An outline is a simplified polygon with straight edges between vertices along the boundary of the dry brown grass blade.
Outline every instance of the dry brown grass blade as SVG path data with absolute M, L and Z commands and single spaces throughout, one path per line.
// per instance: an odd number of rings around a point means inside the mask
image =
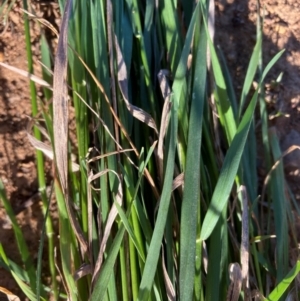
M 88 163 L 90 163 L 104 158 L 109 156 L 119 154 L 129 152 L 134 150 L 132 149 L 121 149 L 123 150 L 111 152 L 97 156 L 94 157 L 88 160 Z
M 81 278 L 87 275 L 92 274 L 93 270 L 91 265 L 85 263 L 81 265 L 79 269 L 75 272 L 73 276 L 75 281 L 77 281 Z
M 38 21 L 39 22 L 43 25 L 47 27 L 58 37 L 59 35 L 56 29 L 50 22 L 45 19 L 41 17 L 39 17 L 26 10 L 22 8 L 20 8 L 20 10 L 27 14 L 27 15 L 33 19 Z
M 30 134 L 33 123 L 31 122 L 29 122 L 28 126 L 26 131 L 27 135 L 29 141 L 35 149 L 42 151 L 42 152 L 45 156 L 51 160 L 55 159 L 54 158 L 54 155 L 53 148 L 49 145 L 41 141 L 36 139 L 33 135 Z M 77 163 L 73 162 L 72 163 L 72 171 L 74 172 L 78 172 L 79 170 L 79 166 Z M 44 129 L 43 129 L 40 127 L 39 126 L 40 131 L 47 136 L 48 136 Z
M 65 198 L 68 192 L 68 153 L 67 149 L 68 139 L 68 100 L 66 79 L 67 75 L 67 43 L 68 23 L 72 2 L 72 0 L 67 0 L 62 21 L 61 32 L 59 37 L 57 51 L 55 59 L 54 71 L 53 98 L 53 120 L 54 142 L 55 156 L 58 174 Z
M 107 241 L 111 232 L 111 229 L 116 217 L 118 214 L 117 207 L 113 204 L 109 213 L 104 231 L 97 260 L 96 262 L 94 271 L 92 279 L 92 282 L 94 285 L 99 275 L 100 270 L 103 262 L 103 257 L 106 247 Z M 96 179 L 109 172 L 113 172 L 117 177 L 119 181 L 118 191 L 116 197 L 116 202 L 122 207 L 123 199 L 122 185 L 118 174 L 114 171 L 109 169 L 102 171 L 94 175 L 89 176 L 88 181 L 89 184 Z
M 164 139 L 169 121 L 169 115 L 171 108 L 171 104 L 170 100 L 171 90 L 168 83 L 167 78 L 167 76 L 169 72 L 166 70 L 161 70 L 158 74 L 158 78 L 163 98 L 164 98 L 164 104 L 162 113 L 160 130 L 159 135 L 157 152 L 157 156 L 158 172 L 160 181 L 162 182 L 163 176 L 163 145 Z
M 204 240 L 202 243 L 203 260 L 203 267 L 206 274 L 207 274 L 208 268 L 208 255 L 206 243 Z
M 20 298 L 15 295 L 11 292 L 3 287 L 0 286 L 0 292 L 1 292 L 6 295 L 8 301 L 20 301 Z
M 175 290 L 172 283 L 170 278 L 166 269 L 164 255 L 163 247 L 162 249 L 162 262 L 163 276 L 166 289 L 167 297 L 169 301 L 176 301 L 176 295 Z
M 172 186 L 172 191 L 176 190 L 176 189 L 184 184 L 184 173 L 179 174 L 173 181 Z
M 154 119 L 151 117 L 152 116 L 140 108 L 137 107 L 131 104 L 130 103 L 128 99 L 128 82 L 127 69 L 118 42 L 116 35 L 115 37 L 115 46 L 117 55 L 118 71 L 118 79 L 120 90 L 121 92 L 127 108 L 130 113 L 137 119 L 146 124 L 150 127 L 154 129 L 156 133 L 158 133 L 156 125 Z
M 54 156 L 53 150 L 51 146 L 45 143 L 38 140 L 33 136 L 27 132 L 27 136 L 29 141 L 35 149 L 42 151 L 45 156 L 52 160 L 53 160 Z
M 227 295 L 226 301 L 238 301 L 241 290 L 242 284 L 242 278 L 240 265 L 238 263 L 234 263 L 229 265 L 229 275 L 231 282 L 228 290 Z
M 1 66 L 18 74 L 31 80 L 36 83 L 49 89 L 52 90 L 52 89 L 51 85 L 42 79 L 34 75 L 29 73 L 29 72 L 23 70 L 7 64 L 2 62 L 0 62 L 0 66 Z
M 248 201 L 246 186 L 242 185 L 241 188 L 243 206 L 242 219 L 242 230 L 241 247 L 240 251 L 241 261 L 241 266 L 242 284 L 245 296 L 245 300 L 248 300 L 249 294 L 249 281 L 248 277 L 249 267 L 249 222 Z
M 214 40 L 215 30 L 215 2 L 216 1 L 212 0 L 209 3 L 209 8 L 208 25 L 208 29 L 210 37 L 212 41 Z
M 80 244 L 81 251 L 89 256 L 88 251 L 88 246 L 78 222 L 75 217 L 73 209 L 70 202 L 68 187 L 68 101 L 66 77 L 67 77 L 67 38 L 69 17 L 72 6 L 72 0 L 67 0 L 65 7 L 60 30 L 60 33 L 57 50 L 55 58 L 55 62 L 53 80 L 53 121 L 54 143 L 55 158 L 58 177 L 65 198 L 68 214 L 72 228 Z
M 88 222 L 88 241 L 90 257 L 90 264 L 93 272 L 94 268 L 94 264 L 93 247 L 93 217 L 94 219 L 93 213 L 93 209 L 92 202 L 93 204 L 92 197 L 92 189 L 90 185 L 88 185 L 87 190 L 87 202 Z M 89 167 L 87 164 L 88 178 L 92 176 L 92 172 Z M 101 228 L 101 224 L 99 224 L 99 228 Z M 92 271 L 91 275 L 93 273 Z
M 260 301 L 265 301 L 266 299 L 261 293 L 259 290 L 252 290 L 251 293 L 251 299 L 249 300 Z
M 273 165 L 265 178 L 263 186 L 261 198 L 261 202 L 265 201 L 264 200 L 266 189 L 268 183 L 271 177 L 272 172 L 275 170 L 283 158 L 287 155 L 296 150 L 300 150 L 300 147 L 296 145 L 292 145 L 285 151 L 282 154 L 278 159 Z

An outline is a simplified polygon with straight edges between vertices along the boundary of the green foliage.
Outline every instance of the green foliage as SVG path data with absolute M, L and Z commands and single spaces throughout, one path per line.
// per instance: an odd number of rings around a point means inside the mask
M 73 145 L 67 140 L 69 161 L 65 164 L 68 180 L 62 184 L 60 175 L 53 180 L 59 220 L 59 268 L 65 296 L 60 292 L 56 282 L 57 270 L 54 266 L 54 243 L 51 237 L 52 225 L 47 213 L 48 201 L 44 193 L 45 232 L 48 236 L 49 246 L 48 252 L 52 282 L 50 288 L 41 284 L 40 272 L 36 274 L 22 234 L 1 184 L 0 197 L 11 220 L 24 266 L 19 267 L 8 259 L 2 247 L 0 249 L 0 264 L 10 271 L 30 301 L 45 297 L 47 292 L 56 300 L 67 296 L 71 300 L 158 300 L 225 300 L 233 286 L 240 287 L 237 296 L 245 301 L 250 292 L 258 288 L 261 296 L 265 295 L 271 278 L 274 290 L 265 300 L 280 300 L 299 272 L 299 261 L 287 277 L 289 252 L 288 231 L 292 226 L 291 207 L 285 199 L 283 164 L 278 164 L 263 188 L 268 192 L 268 208 L 260 215 L 261 208 L 256 159 L 255 111 L 257 102 L 263 107 L 261 95 L 265 77 L 282 53 L 277 54 L 261 72 L 256 90 L 250 90 L 260 63 L 262 35 L 258 29 L 257 41 L 248 67 L 240 101 L 237 100 L 224 58 L 218 54 L 210 37 L 206 1 L 199 1 L 195 7 L 184 1 L 150 1 L 127 0 L 118 2 L 90 1 L 73 1 L 69 19 L 63 19 L 68 26 L 68 75 L 69 93 L 75 112 L 77 144 Z M 33 117 L 41 110 L 52 147 L 57 127 L 51 105 L 38 109 L 32 81 Z M 271 132 L 269 137 L 262 136 L 270 165 L 282 159 L 276 135 Z M 51 66 L 50 54 L 46 39 L 41 37 L 42 58 L 46 66 Z M 41 188 L 45 188 L 41 153 L 38 151 L 39 181 Z M 240 277 L 227 272 L 232 262 L 241 267 Z M 41 125 L 36 121 L 35 138 L 41 139 Z M 262 133 L 268 129 L 267 118 L 261 118 Z M 249 249 L 242 249 L 242 233 L 250 245 Z M 276 255 L 270 242 L 275 232 Z M 185 17 L 183 22 L 179 16 L 181 2 Z M 44 79 L 49 81 L 51 74 L 43 69 Z M 250 220 L 241 220 L 245 211 L 249 212 Z M 218 127 L 214 123 L 213 114 L 218 114 Z M 63 75 L 56 72 L 54 78 L 63 80 Z M 77 166 L 71 159 L 74 152 L 77 156 Z M 59 0 L 61 12 L 67 3 Z M 52 93 L 45 90 L 45 97 L 50 100 Z M 246 188 L 246 196 L 239 193 L 242 187 Z M 62 167 L 56 166 L 58 176 Z M 211 68 L 207 69 L 209 56 Z M 266 175 L 272 166 L 267 166 Z M 67 116 L 61 122 L 69 121 Z

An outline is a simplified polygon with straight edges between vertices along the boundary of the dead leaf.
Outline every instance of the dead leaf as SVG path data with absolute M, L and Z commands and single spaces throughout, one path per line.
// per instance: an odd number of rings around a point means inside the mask
M 3 287 L 0 286 L 0 291 L 6 295 L 7 296 L 7 300 L 10 301 L 20 301 L 20 298 L 19 297 L 15 295 L 11 292 Z
M 242 284 L 242 278 L 240 265 L 238 263 L 234 263 L 229 265 L 229 276 L 231 281 L 230 285 L 228 289 L 226 301 L 238 301 L 241 290 Z
M 248 200 L 246 187 L 243 185 L 241 186 L 242 198 L 243 205 L 242 220 L 242 233 L 240 253 L 241 259 L 241 272 L 243 284 L 243 289 L 245 293 L 245 300 L 248 300 L 249 290 L 249 281 L 248 277 L 249 267 L 249 221 L 248 204 Z
M 162 262 L 163 276 L 166 289 L 167 297 L 169 301 L 176 301 L 176 295 L 174 287 L 169 276 L 166 268 L 165 263 L 163 248 L 162 249 Z
M 176 189 L 184 184 L 184 173 L 179 174 L 173 181 L 172 186 L 172 191 L 176 190 Z
M 169 72 L 166 70 L 161 70 L 158 74 L 158 78 L 163 98 L 164 98 L 164 104 L 162 113 L 160 130 L 159 135 L 157 153 L 157 160 L 158 170 L 159 180 L 161 181 L 161 185 L 162 185 L 163 177 L 163 155 L 164 157 L 163 149 L 163 145 L 164 139 L 169 121 L 169 115 L 171 108 L 170 95 L 171 97 L 171 90 L 167 80 L 167 76 Z
M 95 267 L 92 279 L 92 282 L 94 285 L 99 275 L 103 260 L 103 256 L 106 248 L 107 241 L 109 237 L 111 230 L 113 224 L 117 215 L 118 215 L 118 211 L 117 208 L 114 203 L 113 204 L 109 213 L 106 224 L 104 232 L 102 239 L 98 256 L 95 266 Z M 116 202 L 121 206 L 122 206 L 123 200 L 123 193 L 121 181 L 118 174 L 115 171 L 107 169 L 89 177 L 87 182 L 91 183 L 94 180 L 109 172 L 113 172 L 117 177 L 119 181 L 118 191 L 116 197 Z
M 45 19 L 41 17 L 39 17 L 26 10 L 22 8 L 20 8 L 20 10 L 27 14 L 30 17 L 35 20 L 36 20 L 46 27 L 48 27 L 58 38 L 58 33 L 56 29 L 50 22 Z
M 89 256 L 88 251 L 88 245 L 74 213 L 73 209 L 70 203 L 68 187 L 68 104 L 67 85 L 66 81 L 67 75 L 67 49 L 68 45 L 67 42 L 68 24 L 70 13 L 72 6 L 72 0 L 67 0 L 66 2 L 60 30 L 60 35 L 58 41 L 58 45 L 55 60 L 53 79 L 53 121 L 54 143 L 54 147 L 55 159 L 58 177 L 64 196 L 66 203 L 66 207 L 72 228 L 80 244 L 81 253 Z
M 115 46 L 117 55 L 118 73 L 118 79 L 120 90 L 123 96 L 124 101 L 129 112 L 137 119 L 148 125 L 150 127 L 154 129 L 156 133 L 158 133 L 156 125 L 154 119 L 151 117 L 152 116 L 140 108 L 137 107 L 131 104 L 130 105 L 128 94 L 128 82 L 127 71 L 125 63 L 118 42 L 116 35 L 115 37 Z
M 74 276 L 73 276 L 75 281 L 77 281 L 83 277 L 87 275 L 92 274 L 92 266 L 89 264 L 84 263 L 84 264 L 81 265 L 79 269 L 75 272 Z
M 36 83 L 49 89 L 52 90 L 52 89 L 51 85 L 42 79 L 34 75 L 29 73 L 29 72 L 23 70 L 7 64 L 2 62 L 0 62 L 0 66 L 1 66 L 18 74 L 31 80 Z
M 33 136 L 27 132 L 27 136 L 29 141 L 35 149 L 42 151 L 45 156 L 52 160 L 53 160 L 54 156 L 53 150 L 51 146 L 43 142 L 38 140 Z M 73 162 L 72 163 L 72 171 L 74 172 L 78 172 L 79 170 L 79 166 L 77 163 Z
M 292 145 L 286 150 L 285 150 L 275 163 L 273 165 L 268 173 L 265 178 L 262 191 L 261 198 L 261 202 L 265 201 L 264 200 L 266 189 L 268 183 L 271 178 L 271 176 L 272 172 L 276 169 L 284 157 L 296 150 L 300 150 L 300 147 L 297 145 Z M 269 131 L 269 135 L 275 134 L 276 129 L 274 128 L 270 128 Z

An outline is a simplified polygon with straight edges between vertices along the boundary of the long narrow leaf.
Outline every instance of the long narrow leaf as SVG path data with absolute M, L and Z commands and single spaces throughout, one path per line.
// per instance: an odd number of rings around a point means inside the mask
M 300 261 L 297 261 L 296 265 L 293 268 L 275 288 L 265 300 L 272 301 L 278 301 L 285 292 L 295 278 L 300 272 Z
M 220 174 L 218 182 L 214 191 L 208 211 L 203 222 L 200 238 L 202 240 L 206 240 L 212 232 L 219 218 L 224 207 L 226 206 L 231 189 L 238 169 L 250 126 L 253 116 L 257 100 L 258 91 L 257 89 L 241 121 L 225 158 Z M 281 50 L 270 62 L 265 69 L 262 79 L 262 81 L 270 69 L 283 53 Z
M 180 245 L 180 264 L 179 277 L 180 281 L 179 286 L 180 296 L 180 300 L 192 300 L 193 293 L 195 266 L 196 237 L 198 205 L 200 200 L 200 191 L 199 187 L 200 181 L 200 157 L 201 149 L 203 110 L 205 99 L 206 75 L 206 49 L 207 47 L 204 27 L 202 26 L 197 48 L 196 57 L 194 79 L 191 106 L 187 153 L 187 158 L 184 181 L 184 191 L 181 212 Z M 195 27 L 199 29 L 199 25 Z
M 175 157 L 176 144 L 177 128 L 177 111 L 173 105 L 171 113 L 171 132 L 169 138 L 170 140 L 168 154 L 166 168 L 164 184 L 160 202 L 160 206 L 158 212 L 157 221 L 154 230 L 147 256 L 142 278 L 139 291 L 138 298 L 139 301 L 148 300 L 153 283 L 154 278 L 158 261 L 165 225 L 169 208 L 170 201 L 172 189 L 173 176 Z

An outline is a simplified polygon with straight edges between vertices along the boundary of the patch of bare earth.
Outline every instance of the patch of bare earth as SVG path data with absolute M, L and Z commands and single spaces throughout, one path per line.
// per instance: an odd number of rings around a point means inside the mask
M 35 195 L 38 191 L 35 156 L 35 151 L 27 139 L 26 128 L 28 121 L 28 116 L 31 116 L 31 105 L 29 83 L 28 79 L 4 68 L 0 67 L 0 176 L 6 189 L 7 196 L 16 212 L 20 211 L 28 199 Z M 1 19 L 0 28 L 0 60 L 5 63 L 14 66 L 23 70 L 28 70 L 26 52 L 24 28 L 23 16 L 19 9 L 20 6 L 18 1 L 12 9 L 8 16 L 7 20 Z M 34 202 L 34 205 L 25 210 L 23 210 L 16 216 L 21 227 L 33 258 L 35 261 L 40 240 L 43 220 L 43 215 L 41 209 L 41 204 L 39 200 Z M 0 205 L 0 241 L 10 259 L 20 264 L 21 262 L 19 253 L 12 228 L 2 205 Z M 16 284 L 12 276 L 4 269 L 0 267 L 0 286 L 9 290 L 20 297 L 21 300 L 27 300 Z M 31 32 L 32 37 L 31 41 L 34 58 L 35 73 L 40 75 L 40 68 L 37 61 L 40 59 L 38 40 L 39 42 L 40 29 L 32 21 Z M 0 294 L 0 300 L 6 300 L 4 296 Z M 38 94 L 42 96 L 41 92 L 38 89 Z

